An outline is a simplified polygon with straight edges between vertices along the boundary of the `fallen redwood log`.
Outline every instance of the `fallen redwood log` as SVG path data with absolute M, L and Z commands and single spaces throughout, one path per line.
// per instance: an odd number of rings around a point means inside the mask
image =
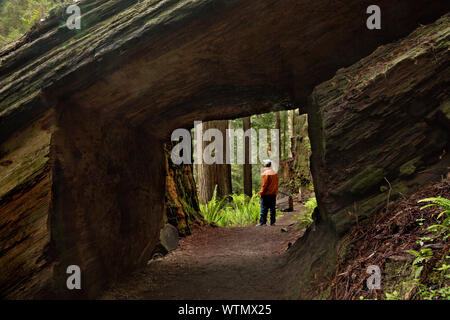
M 310 135 L 312 150 L 311 164 L 315 190 L 321 214 L 331 220 L 338 234 L 343 234 L 356 223 L 366 219 L 398 197 L 409 194 L 432 181 L 440 181 L 449 171 L 450 94 L 449 90 L 450 76 L 449 62 L 450 14 L 447 14 L 433 24 L 421 27 L 401 41 L 381 46 L 371 54 L 350 67 L 340 69 L 333 78 L 317 86 L 310 97 L 309 110 Z

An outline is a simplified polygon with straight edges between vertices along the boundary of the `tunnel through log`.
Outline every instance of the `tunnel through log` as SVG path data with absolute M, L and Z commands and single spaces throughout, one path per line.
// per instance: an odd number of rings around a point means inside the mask
M 108 281 L 115 279 L 125 271 L 146 263 L 157 242 L 164 212 L 165 194 L 165 156 L 162 142 L 149 136 L 147 132 L 129 126 L 127 122 L 121 119 L 101 120 L 95 110 L 87 110 L 79 105 L 66 102 L 60 106 L 57 129 L 52 139 L 52 146 L 54 153 L 52 229 L 52 241 L 55 247 L 56 261 L 55 275 L 61 276 L 56 282 L 62 290 L 55 290 L 61 297 L 68 293 L 63 284 L 67 278 L 65 268 L 69 265 L 79 265 L 83 273 L 82 291 L 69 293 L 84 296 L 97 292 Z

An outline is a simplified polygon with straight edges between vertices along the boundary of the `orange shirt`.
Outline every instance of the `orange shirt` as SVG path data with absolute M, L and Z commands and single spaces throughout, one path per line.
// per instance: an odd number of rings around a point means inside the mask
M 278 175 L 273 169 L 269 168 L 270 169 L 265 169 L 265 170 L 262 175 L 262 184 L 260 192 L 260 195 L 277 195 L 278 191 Z

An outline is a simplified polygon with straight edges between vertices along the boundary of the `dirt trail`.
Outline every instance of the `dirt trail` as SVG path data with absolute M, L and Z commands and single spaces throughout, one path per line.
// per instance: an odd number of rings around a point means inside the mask
M 284 265 L 284 255 L 290 243 L 294 243 L 302 234 L 303 230 L 298 230 L 292 219 L 293 215 L 298 213 L 305 208 L 295 202 L 294 212 L 286 213 L 282 217 L 278 218 L 276 226 L 255 227 L 254 225 L 247 227 L 232 227 L 222 228 L 202 227 L 195 230 L 191 236 L 180 240 L 180 244 L 178 248 L 162 258 L 150 261 L 146 267 L 134 273 L 128 278 L 112 287 L 100 298 L 105 299 L 238 299 L 281 299 L 285 298 L 280 285 L 280 271 Z M 282 232 L 281 227 L 286 227 L 287 232 Z

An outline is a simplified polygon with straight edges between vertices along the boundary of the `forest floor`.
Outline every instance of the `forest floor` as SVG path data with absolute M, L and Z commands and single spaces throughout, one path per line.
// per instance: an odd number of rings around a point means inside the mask
M 414 277 L 414 269 L 412 265 L 413 256 L 405 250 L 420 250 L 429 247 L 433 253 L 433 258 L 449 256 L 449 242 L 438 237 L 433 241 L 421 246 L 417 241 L 422 237 L 433 237 L 427 227 L 438 223 L 437 216 L 444 210 L 435 206 L 423 210 L 419 209 L 427 203 L 418 203 L 420 199 L 439 196 L 450 199 L 450 182 L 432 183 L 412 195 L 398 199 L 390 204 L 388 212 L 379 213 L 359 226 L 354 227 L 341 242 L 340 250 L 345 252 L 337 262 L 337 266 L 332 284 L 328 289 L 330 299 L 344 300 L 351 299 L 359 300 L 361 296 L 367 299 L 386 299 L 385 294 L 397 291 L 400 298 L 405 299 L 416 299 L 415 295 L 417 287 Z M 382 281 L 381 290 L 368 290 L 366 284 L 367 274 L 366 270 L 369 265 L 379 266 L 382 272 Z M 430 274 L 438 261 L 431 259 L 429 263 L 425 263 L 424 269 Z M 425 278 L 426 272 L 422 272 L 421 279 Z M 446 286 L 450 285 L 450 280 L 446 279 Z M 436 286 L 426 281 L 427 286 Z
M 133 273 L 110 288 L 100 299 L 200 299 L 204 300 L 213 299 L 225 300 L 230 299 L 285 299 L 280 283 L 281 271 L 284 261 L 283 256 L 286 251 L 303 233 L 304 229 L 298 228 L 294 215 L 299 214 L 306 208 L 300 204 L 294 201 L 294 211 L 285 213 L 278 218 L 275 226 L 255 227 L 256 223 L 247 227 L 215 227 L 206 226 L 196 228 L 189 237 L 180 239 L 179 247 L 162 258 L 150 260 L 147 266 Z
M 294 201 L 294 210 L 278 218 L 276 226 L 257 227 L 253 225 L 246 227 L 216 227 L 204 226 L 196 228 L 191 236 L 180 239 L 179 247 L 162 258 L 150 260 L 147 266 L 129 275 L 114 285 L 99 298 L 103 299 L 135 299 L 238 300 L 291 299 L 286 294 L 285 290 L 288 279 L 284 279 L 286 271 L 292 271 L 291 266 L 287 265 L 287 249 L 304 234 L 304 229 L 298 229 L 294 215 L 300 215 L 306 208 L 302 205 Z M 411 249 L 418 250 L 422 247 L 416 241 L 421 237 L 430 235 L 426 228 L 437 221 L 436 218 L 442 210 L 437 207 L 431 207 L 421 211 L 418 200 L 433 196 L 442 196 L 450 199 L 450 184 L 445 182 L 428 185 L 413 195 L 398 199 L 390 203 L 387 212 L 381 212 L 352 229 L 338 244 L 339 257 L 334 274 L 334 278 L 316 286 L 316 292 L 313 296 L 328 299 L 360 299 L 361 296 L 367 299 L 384 299 L 387 292 L 398 291 L 400 299 L 413 299 L 417 288 L 412 278 L 414 274 L 412 264 L 413 256 L 405 252 Z M 382 271 L 382 290 L 369 291 L 366 287 L 365 283 L 368 276 L 366 270 L 369 265 L 378 265 Z M 448 255 L 448 244 L 438 240 L 421 248 L 431 248 L 435 256 L 439 257 Z

